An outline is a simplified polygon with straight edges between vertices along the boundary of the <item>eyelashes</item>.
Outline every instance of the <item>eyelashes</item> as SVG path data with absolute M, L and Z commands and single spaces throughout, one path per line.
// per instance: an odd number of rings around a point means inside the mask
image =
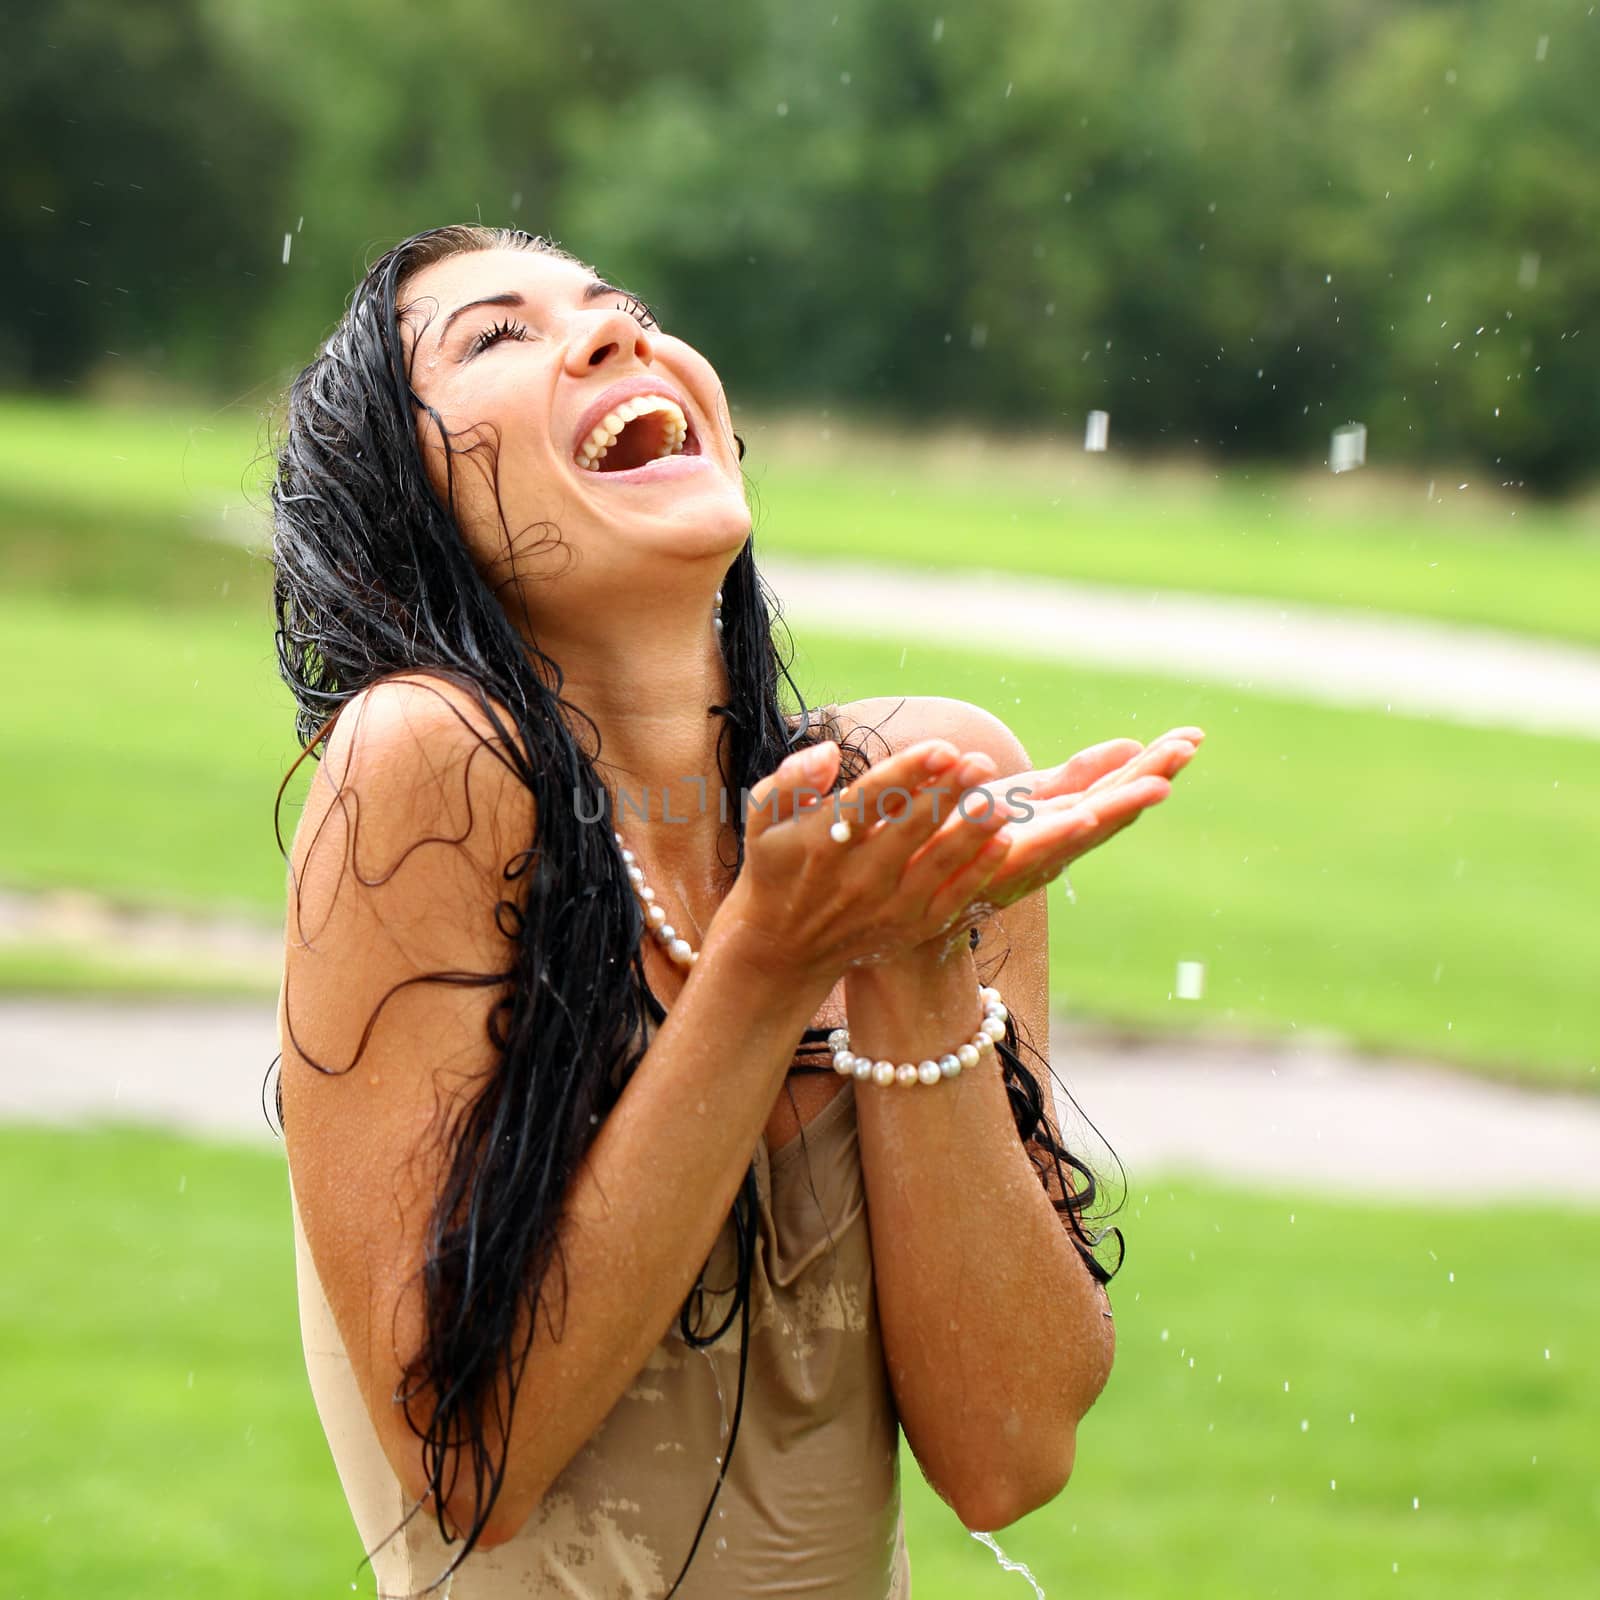
M 647 328 L 659 328 L 660 324 L 650 307 L 642 301 L 631 295 L 624 292 L 622 297 L 628 302 L 624 308 Z
M 507 319 L 482 330 L 469 345 L 469 354 L 476 355 L 502 338 L 510 337 L 519 340 L 525 340 L 529 337 L 527 328 L 524 324 Z
M 472 341 L 468 350 L 469 356 L 475 356 L 505 337 L 520 341 L 527 340 L 530 336 L 526 325 L 508 318 L 482 330 Z M 625 293 L 623 297 L 627 304 L 620 309 L 627 310 L 645 329 L 658 330 L 660 326 L 658 319 L 647 304 L 631 295 Z

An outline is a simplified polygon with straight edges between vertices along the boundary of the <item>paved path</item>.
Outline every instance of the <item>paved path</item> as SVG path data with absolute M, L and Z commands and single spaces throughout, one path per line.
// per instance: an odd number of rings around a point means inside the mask
M 1004 616 L 1003 634 L 992 642 L 1007 653 L 1168 674 L 1271 694 L 1487 726 L 1600 739 L 1600 651 L 1461 625 L 1280 602 L 1113 587 L 983 571 L 941 572 L 762 556 L 761 567 L 791 623 L 888 639 L 963 636 L 983 614 Z
M 1600 1208 L 1600 1096 L 1530 1093 L 1407 1062 L 1358 1064 L 1322 1047 L 1107 1042 L 1072 1026 L 1056 1025 L 1051 1056 L 1072 1097 L 1120 1158 L 1129 1190 L 1182 1171 L 1292 1190 L 1467 1202 L 1475 1200 L 1558 1200 Z M 0 1120 L 140 1120 L 263 1145 L 276 1140 L 263 1112 L 262 1085 L 277 1049 L 273 1004 L 71 1000 L 1 1001 Z M 1120 1193 L 1116 1166 L 1075 1110 L 1061 1106 L 1067 1143 Z

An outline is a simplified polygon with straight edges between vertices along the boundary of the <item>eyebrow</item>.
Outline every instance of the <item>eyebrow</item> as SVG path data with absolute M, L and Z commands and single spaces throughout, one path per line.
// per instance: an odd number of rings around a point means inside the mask
M 525 302 L 522 296 L 513 290 L 463 304 L 450 313 L 441 330 L 438 341 L 441 347 L 454 321 L 466 312 L 482 306 L 497 306 L 524 307 Z M 601 279 L 594 279 L 586 285 L 581 298 L 584 304 L 606 294 L 626 292 Z

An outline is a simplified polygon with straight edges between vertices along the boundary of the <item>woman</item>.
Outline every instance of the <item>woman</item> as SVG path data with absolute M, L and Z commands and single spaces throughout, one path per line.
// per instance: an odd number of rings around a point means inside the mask
M 1105 1278 L 1081 1222 L 1093 1179 L 1059 1144 L 1046 1083 L 1017 1057 L 1018 1036 L 1047 1028 L 1045 883 L 1165 794 L 1200 730 L 1149 747 L 1118 739 L 1038 773 L 1004 723 L 973 705 L 932 697 L 782 713 L 768 599 L 754 564 L 737 441 L 714 369 L 642 306 L 549 242 L 510 230 L 453 226 L 408 238 L 371 267 L 326 347 L 292 385 L 274 492 L 278 652 L 317 771 L 291 848 L 279 1106 L 290 1167 L 304 1342 L 314 1395 L 381 1594 L 621 1596 L 910 1593 L 898 1498 L 898 1428 L 932 1483 L 972 1530 L 1001 1527 L 1058 1493 L 1113 1354 Z M 978 982 L 1002 969 L 1013 1016 Z M 849 741 L 872 733 L 885 750 L 873 764 Z

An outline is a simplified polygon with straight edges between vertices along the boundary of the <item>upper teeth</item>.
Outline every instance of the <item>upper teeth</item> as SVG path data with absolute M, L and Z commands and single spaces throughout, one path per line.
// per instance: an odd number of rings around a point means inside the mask
M 657 395 L 642 395 L 626 401 L 607 414 L 581 446 L 577 458 L 581 465 L 592 470 L 598 470 L 597 463 L 615 441 L 629 421 L 647 413 L 661 412 L 666 415 L 667 424 L 663 446 L 657 458 L 682 452 L 687 433 L 687 421 L 681 408 L 672 399 Z

